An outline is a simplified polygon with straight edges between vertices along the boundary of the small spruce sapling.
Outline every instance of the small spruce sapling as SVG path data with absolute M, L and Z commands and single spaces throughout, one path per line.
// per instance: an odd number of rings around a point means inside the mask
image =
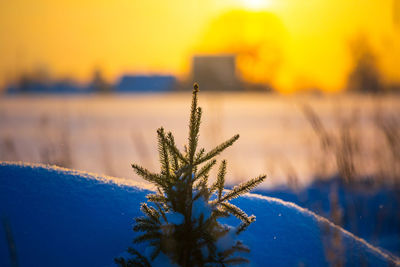
M 136 218 L 133 230 L 143 233 L 134 239 L 134 243 L 143 243 L 152 248 L 150 253 L 145 257 L 132 247 L 127 250 L 133 257 L 128 259 L 116 258 L 115 262 L 121 266 L 139 266 L 148 267 L 161 253 L 167 256 L 172 264 L 185 267 L 198 266 L 227 266 L 245 263 L 249 260 L 241 256 L 251 250 L 234 237 L 242 232 L 255 220 L 255 216 L 249 216 L 237 206 L 233 205 L 229 201 L 251 190 L 261 183 L 267 176 L 262 175 L 236 186 L 231 191 L 224 191 L 226 169 L 227 165 L 225 159 L 220 163 L 216 181 L 210 186 L 208 182 L 210 169 L 218 162 L 214 158 L 238 139 L 239 135 L 234 136 L 208 152 L 204 148 L 198 149 L 199 132 L 202 110 L 198 105 L 198 85 L 195 83 L 193 91 L 190 116 L 188 144 L 183 153 L 175 146 L 174 137 L 170 132 L 166 133 L 163 128 L 157 129 L 159 157 L 161 168 L 161 173 L 153 173 L 138 165 L 132 164 L 134 171 L 143 178 L 156 186 L 156 192 L 146 196 L 149 203 L 141 203 L 141 210 L 145 216 Z M 234 228 L 219 222 L 219 218 L 228 217 L 233 215 L 241 220 L 241 224 Z

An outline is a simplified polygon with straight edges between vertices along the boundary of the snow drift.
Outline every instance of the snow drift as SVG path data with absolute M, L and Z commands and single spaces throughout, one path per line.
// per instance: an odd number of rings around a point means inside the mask
M 140 202 L 145 202 L 145 195 L 152 189 L 145 185 L 130 180 L 108 177 L 50 166 L 2 162 L 0 166 L 0 215 L 4 223 L 0 231 L 0 266 L 11 266 L 8 240 L 12 237 L 19 266 L 113 266 L 113 258 L 120 255 L 130 246 L 135 234 L 132 230 L 133 218 L 140 215 Z M 251 194 L 232 201 L 249 214 L 255 214 L 258 220 L 240 236 L 251 249 L 249 257 L 252 266 L 295 266 L 303 264 L 307 266 L 321 266 L 336 262 L 342 262 L 348 265 L 359 265 L 364 264 L 376 266 L 399 265 L 400 259 L 393 256 L 357 237 L 317 215 L 292 203 L 273 198 Z M 233 225 L 237 224 L 236 219 L 232 218 L 227 221 Z

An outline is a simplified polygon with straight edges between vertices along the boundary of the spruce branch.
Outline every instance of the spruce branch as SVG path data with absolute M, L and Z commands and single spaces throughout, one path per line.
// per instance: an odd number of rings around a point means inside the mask
M 171 156 L 171 165 L 174 172 L 178 170 L 179 168 L 178 157 L 179 157 L 174 149 L 171 149 L 171 147 L 176 147 L 175 143 L 174 138 L 171 132 L 168 132 L 166 140 L 166 144 L 168 145 L 168 149 L 169 149 Z
M 238 235 L 242 232 L 247 229 L 247 228 L 251 223 L 255 221 L 255 216 L 253 215 L 251 216 L 249 216 L 249 222 L 242 222 L 238 227 L 236 233 Z
M 223 202 L 221 203 L 220 203 L 223 208 L 224 209 L 228 212 L 233 215 L 239 219 L 243 222 L 251 224 L 251 220 L 247 214 L 242 210 L 236 206 L 228 202 Z
M 159 194 L 149 194 L 147 196 L 146 194 L 146 198 L 149 199 L 147 200 L 155 203 L 165 203 L 167 202 L 167 198 L 163 195 Z
M 162 179 L 161 175 L 152 173 L 146 169 L 136 164 L 131 164 L 132 167 L 137 174 L 147 181 L 160 186 L 163 188 L 167 187 L 166 186 L 164 179 Z
M 244 245 L 243 244 L 241 241 L 237 241 L 234 247 L 233 247 L 236 251 L 241 252 L 250 253 L 250 251 L 249 247 L 248 247 Z
M 205 151 L 204 147 L 203 149 L 202 147 L 197 153 L 195 158 L 195 162 L 196 162 L 204 155 Z
M 158 225 L 147 223 L 136 223 L 133 228 L 134 231 L 138 232 L 155 231 L 159 230 L 160 227 Z
M 135 243 L 139 243 L 147 241 L 156 240 L 160 240 L 162 236 L 162 234 L 158 231 L 147 231 L 146 233 L 135 238 L 133 242 Z
M 157 223 L 152 220 L 148 217 L 143 217 L 144 216 L 140 217 L 136 217 L 135 220 L 136 224 L 146 224 L 157 225 Z
M 216 156 L 222 152 L 224 150 L 233 144 L 239 137 L 239 135 L 237 134 L 228 140 L 222 143 L 207 153 L 195 163 L 197 165 L 202 163 Z
M 159 158 L 161 165 L 161 172 L 165 174 L 168 180 L 170 177 L 170 165 L 169 167 L 170 162 L 168 154 L 167 144 L 166 141 L 166 137 L 164 131 L 164 129 L 162 127 L 157 130 L 158 138 L 158 144 Z
M 212 192 L 217 189 L 218 191 L 218 201 L 220 201 L 222 196 L 222 194 L 224 187 L 225 183 L 226 167 L 226 160 L 223 160 L 221 163 L 220 167 L 218 172 L 217 179 L 213 185 L 210 190 L 210 193 L 214 193 Z
M 175 156 L 184 163 L 187 164 L 189 163 L 185 156 L 184 156 L 176 146 L 174 140 L 172 133 L 169 132 L 168 134 L 168 138 L 165 138 L 164 140 L 168 146 L 170 151 L 171 151 L 171 154 Z
M 157 208 L 157 209 L 161 215 L 164 220 L 164 221 L 168 223 L 168 221 L 166 217 L 165 212 L 163 208 L 159 203 L 155 203 L 155 204 Z M 164 206 L 166 206 L 165 203 Z
M 237 186 L 236 186 L 230 191 L 223 196 L 220 201 L 228 201 L 232 199 L 236 198 L 241 195 L 248 192 L 260 184 L 266 177 L 266 175 L 260 175 L 259 177 L 255 178 L 252 179 L 246 182 L 242 183 Z
M 201 109 L 198 109 L 197 104 L 198 104 L 198 100 L 197 96 L 198 92 L 198 86 L 195 82 L 194 87 L 192 94 L 192 100 L 190 118 L 189 126 L 188 155 L 188 159 L 190 164 L 193 165 L 195 152 L 197 147 L 199 130 L 201 115 Z
M 249 253 L 250 251 L 250 249 L 242 244 L 240 241 L 237 241 L 236 244 L 229 249 L 226 250 L 222 252 L 222 257 L 226 259 L 227 258 L 236 252 Z
M 146 203 L 142 203 L 141 207 L 141 211 L 147 215 L 151 220 L 157 223 L 160 223 L 159 219 L 160 215 L 157 210 L 152 207 L 148 206 Z
M 214 209 L 211 215 L 211 217 L 216 219 L 219 218 L 227 218 L 229 217 L 229 213 L 226 211 L 220 208 L 215 208 L 217 209 Z
M 123 267 L 151 267 L 151 266 L 148 260 L 136 250 L 132 248 L 128 248 L 128 252 L 132 255 L 135 256 L 135 259 L 131 259 L 127 261 L 121 257 L 115 259 L 115 263 L 116 263 Z
M 201 168 L 195 177 L 194 181 L 195 181 L 204 177 L 208 176 L 209 173 L 212 167 L 216 164 L 216 160 L 215 159 L 210 161 Z

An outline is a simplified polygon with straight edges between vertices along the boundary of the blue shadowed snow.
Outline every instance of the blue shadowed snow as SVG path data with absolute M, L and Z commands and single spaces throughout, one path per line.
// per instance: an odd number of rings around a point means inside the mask
M 140 202 L 145 201 L 145 196 L 149 191 L 139 184 L 126 180 L 106 177 L 54 167 L 13 163 L 0 163 L 0 215 L 6 217 L 9 222 L 15 242 L 19 266 L 109 266 L 113 264 L 113 258 L 120 255 L 130 246 L 135 234 L 132 230 L 133 218 L 140 215 Z M 250 258 L 251 266 L 294 266 L 301 264 L 315 266 L 328 265 L 325 253 L 327 245 L 320 233 L 335 232 L 341 237 L 346 265 L 356 265 L 366 261 L 371 266 L 387 266 L 388 261 L 399 264 L 399 259 L 387 254 L 309 211 L 287 202 L 272 198 L 250 194 L 233 202 L 249 214 L 255 214 L 258 220 L 239 236 L 251 249 Z M 4 228 L 0 227 L 0 266 L 10 266 L 8 249 Z M 239 223 L 233 218 L 226 221 L 234 227 Z
M 10 224 L 16 245 L 18 259 L 20 266 L 109 266 L 115 257 L 125 250 L 132 240 L 132 218 L 139 215 L 139 203 L 145 201 L 145 191 L 134 187 L 122 186 L 112 183 L 106 183 L 94 177 L 57 168 L 38 166 L 26 166 L 11 164 L 0 164 L 0 216 L 6 216 Z M 9 266 L 9 258 L 4 235 L 4 229 L 0 230 L 0 266 Z
M 331 179 L 321 180 L 317 180 L 307 187 L 300 190 L 294 190 L 288 187 L 284 187 L 258 190 L 257 193 L 262 195 L 275 197 L 283 200 L 292 202 L 300 206 L 308 209 L 331 220 L 334 213 L 334 208 L 339 209 L 341 214 L 340 219 L 343 228 L 366 240 L 373 245 L 386 249 L 397 256 L 400 256 L 400 190 L 399 186 L 383 184 L 376 184 L 369 180 L 361 180 L 351 183 L 347 183 L 338 177 L 332 177 Z M 337 206 L 332 206 L 331 199 L 333 194 L 336 194 Z

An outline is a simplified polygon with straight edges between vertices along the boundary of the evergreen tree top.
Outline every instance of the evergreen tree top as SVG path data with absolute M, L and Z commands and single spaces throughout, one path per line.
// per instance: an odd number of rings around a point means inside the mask
M 220 165 L 216 181 L 210 186 L 208 182 L 209 172 L 217 162 L 214 158 L 235 142 L 240 136 L 236 135 L 207 152 L 204 148 L 198 149 L 199 132 L 201 122 L 202 110 L 198 105 L 199 86 L 196 82 L 193 87 L 191 108 L 190 113 L 188 142 L 183 153 L 177 148 L 172 133 L 164 131 L 162 127 L 157 130 L 159 159 L 161 166 L 161 173 L 154 173 L 136 164 L 132 164 L 134 171 L 145 180 L 155 185 L 157 193 L 147 195 L 148 203 L 142 203 L 141 208 L 144 216 L 135 219 L 134 231 L 143 233 L 134 239 L 135 244 L 144 242 L 153 249 L 149 260 L 132 247 L 128 251 L 135 257 L 127 260 L 119 258 L 115 261 L 122 266 L 151 266 L 151 261 L 162 253 L 168 257 L 172 263 L 182 266 L 228 266 L 248 262 L 248 260 L 240 255 L 250 250 L 239 241 L 235 240 L 228 249 L 219 247 L 217 241 L 242 232 L 255 220 L 255 215 L 248 216 L 243 210 L 229 202 L 259 185 L 267 176 L 262 175 L 236 186 L 231 190 L 224 193 L 225 178 L 227 166 L 227 162 L 223 160 Z M 220 223 L 218 218 L 236 216 L 242 222 L 236 227 L 231 227 Z

